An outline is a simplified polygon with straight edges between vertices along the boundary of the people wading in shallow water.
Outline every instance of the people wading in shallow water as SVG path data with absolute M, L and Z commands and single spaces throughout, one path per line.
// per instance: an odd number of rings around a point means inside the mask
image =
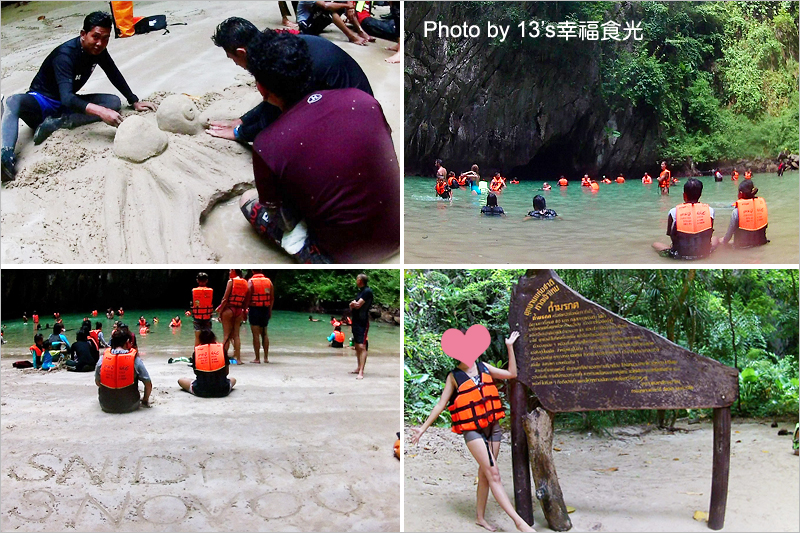
M 499 369 L 479 361 L 474 362 L 471 366 L 461 363 L 447 376 L 444 390 L 438 402 L 423 425 L 415 430 L 410 442 L 415 445 L 446 408 L 450 411 L 453 432 L 463 435 L 467 447 L 479 466 L 476 511 L 476 524 L 495 532 L 497 527 L 485 520 L 485 512 L 490 490 L 500 506 L 514 522 L 519 531 L 535 531 L 518 515 L 503 486 L 497 462 L 502 434 L 499 422 L 505 415 L 497 389 L 493 382 L 497 379 L 515 379 L 517 372 L 513 344 L 520 335 L 515 330 L 505 341 L 508 353 L 508 370 Z

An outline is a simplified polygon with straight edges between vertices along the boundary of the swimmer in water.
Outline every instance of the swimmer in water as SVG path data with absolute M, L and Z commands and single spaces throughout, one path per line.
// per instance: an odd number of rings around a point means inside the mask
M 437 177 L 437 181 L 435 187 L 436 192 L 439 197 L 445 200 L 449 200 L 452 205 L 452 193 L 450 188 L 442 177 Z
M 540 195 L 536 195 L 533 199 L 533 210 L 526 215 L 523 220 L 526 221 L 532 219 L 542 220 L 545 219 L 553 219 L 558 216 L 555 211 L 546 207 L 546 201 L 544 197 Z
M 548 191 L 552 189 L 552 188 L 546 181 L 541 189 L 541 190 L 546 191 Z
M 493 193 L 490 192 L 487 197 L 487 201 L 486 205 L 481 208 L 481 213 L 488 216 L 506 216 L 503 208 L 497 205 L 497 196 Z

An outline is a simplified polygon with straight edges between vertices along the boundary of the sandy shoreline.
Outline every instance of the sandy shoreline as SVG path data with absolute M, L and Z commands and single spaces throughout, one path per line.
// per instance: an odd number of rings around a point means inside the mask
M 640 437 L 630 436 L 631 432 L 621 428 L 614 431 L 616 438 L 606 438 L 565 431 L 556 431 L 553 445 L 559 448 L 554 457 L 566 504 L 577 509 L 570 515 L 574 531 L 685 531 L 708 532 L 707 523 L 693 520 L 694 511 L 708 511 L 711 483 L 712 428 L 710 422 L 692 426 L 678 425 L 690 431 L 671 434 L 656 430 Z M 800 470 L 797 457 L 791 453 L 791 436 L 781 436 L 769 424 L 734 420 L 732 430 L 730 483 L 724 531 L 797 531 L 800 520 L 798 502 Z M 404 462 L 405 531 L 486 531 L 474 524 L 476 466 L 461 437 L 450 432 L 449 428 L 430 428 L 422 438 L 419 446 L 410 445 L 411 430 L 406 427 Z M 509 431 L 505 429 L 498 463 L 506 490 L 513 501 Z M 515 531 L 514 525 L 490 495 L 486 517 L 502 531 Z M 534 508 L 535 528 L 539 531 L 549 531 L 540 507 Z M 792 430 L 795 424 L 784 423 L 779 426 Z
M 203 134 L 195 136 L 169 134 L 169 146 L 164 153 L 141 164 L 123 162 L 110 152 L 116 130 L 102 123 L 54 134 L 38 148 L 31 143 L 32 131 L 20 121 L 17 180 L 2 187 L 2 262 L 7 263 L 192 263 L 242 261 L 250 248 L 261 262 L 292 263 L 286 255 L 252 235 L 235 202 L 225 202 L 253 185 L 250 149 Z M 242 16 L 260 27 L 280 28 L 280 14 L 275 2 L 186 2 L 137 2 L 136 15 L 167 14 L 168 23 L 186 22 L 187 26 L 169 26 L 170 33 L 157 32 L 125 39 L 113 39 L 107 48 L 134 91 L 141 99 L 173 93 L 186 93 L 199 98 L 199 107 L 211 119 L 236 118 L 260 101 L 249 74 L 232 63 L 210 40 L 216 25 L 229 16 Z M 77 34 L 84 15 L 95 9 L 108 10 L 107 2 L 68 4 L 60 2 L 35 2 L 22 7 L 4 7 L 2 30 L 3 52 L 2 85 L 5 96 L 26 90 L 44 58 L 52 49 Z M 387 41 L 379 41 L 366 47 L 351 45 L 335 27 L 322 34 L 352 55 L 365 71 L 393 131 L 396 148 L 402 140 L 401 66 L 385 64 Z M 81 92 L 116 92 L 99 68 Z M 222 229 L 203 232 L 203 221 L 222 216 Z M 145 119 L 155 121 L 154 113 L 144 113 Z M 213 213 L 217 204 L 223 215 Z M 389 260 L 398 263 L 399 255 Z
M 49 531 L 249 531 L 397 531 L 400 523 L 400 462 L 391 454 L 396 432 L 401 424 L 399 355 L 374 354 L 367 362 L 367 377 L 359 383 L 348 374 L 356 362 L 351 349 L 342 358 L 324 351 L 310 355 L 270 353 L 271 364 L 231 366 L 231 373 L 239 382 L 229 398 L 199 399 L 179 390 L 176 379 L 192 375 L 188 365 L 166 363 L 174 350 L 149 350 L 144 359 L 154 383 L 153 407 L 125 415 L 107 415 L 100 410 L 92 374 L 22 371 L 12 368 L 10 357 L 3 358 L 0 373 L 2 388 L 2 530 Z M 253 355 L 245 348 L 243 358 Z

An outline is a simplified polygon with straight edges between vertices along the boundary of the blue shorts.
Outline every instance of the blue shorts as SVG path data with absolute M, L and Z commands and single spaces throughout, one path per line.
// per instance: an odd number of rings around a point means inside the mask
M 41 109 L 42 118 L 53 116 L 58 116 L 68 111 L 70 109 L 62 105 L 60 101 L 59 101 L 40 94 L 36 92 L 31 91 L 27 93 L 35 98 Z

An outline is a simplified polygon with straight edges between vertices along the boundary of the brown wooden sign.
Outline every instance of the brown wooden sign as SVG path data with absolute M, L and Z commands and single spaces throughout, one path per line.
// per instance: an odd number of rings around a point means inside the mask
M 717 408 L 731 406 L 738 394 L 738 371 L 709 358 L 693 353 L 642 327 L 632 323 L 588 300 L 566 286 L 552 270 L 543 270 L 533 277 L 522 276 L 512 295 L 509 317 L 510 329 L 520 331 L 521 335 L 517 348 L 518 379 L 532 389 L 544 407 L 552 412 L 635 409 Z
M 537 468 L 533 472 L 537 494 L 550 527 L 558 532 L 572 528 L 551 455 L 552 441 L 540 435 L 552 435 L 552 412 L 636 409 L 714 408 L 714 422 L 712 483 L 708 526 L 716 531 L 724 526 L 730 459 L 730 407 L 738 395 L 738 371 L 685 349 L 651 331 L 632 323 L 588 300 L 566 286 L 552 270 L 530 271 L 520 279 L 512 294 L 509 316 L 509 327 L 521 334 L 515 345 L 518 376 L 511 388 L 512 457 L 516 509 L 529 524 L 533 524 L 533 512 L 529 452 Z M 527 409 L 528 387 L 547 411 L 539 409 L 529 414 Z

